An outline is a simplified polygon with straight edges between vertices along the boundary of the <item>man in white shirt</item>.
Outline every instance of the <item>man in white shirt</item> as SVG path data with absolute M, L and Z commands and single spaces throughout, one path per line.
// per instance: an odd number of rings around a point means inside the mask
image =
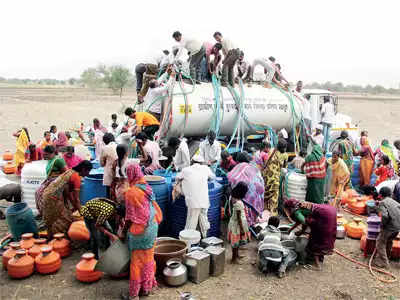
M 323 127 L 323 126 L 319 124 L 316 128 L 316 132 L 313 137 L 313 139 L 317 145 L 318 144 L 321 148 L 323 148 L 324 136 L 322 133 Z
M 149 88 L 145 97 L 144 96 L 144 101 L 146 110 L 157 118 L 159 122 L 161 118 L 162 107 L 163 101 L 163 96 L 167 95 L 168 90 L 172 86 L 175 81 L 175 70 L 169 71 L 166 72 L 157 79 L 152 79 L 149 84 Z M 170 74 L 169 81 L 166 80 Z
M 208 166 L 212 169 L 215 170 L 217 163 L 220 161 L 221 157 L 221 146 L 219 142 L 215 140 L 216 136 L 215 132 L 211 131 L 210 131 L 207 136 L 206 140 L 202 141 L 199 146 L 200 154 L 199 154 L 203 159 Z
M 118 158 L 116 151 L 117 145 L 114 138 L 113 134 L 109 133 L 105 133 L 103 137 L 103 141 L 105 145 L 102 147 L 99 161 L 101 166 L 104 167 L 103 184 L 106 188 L 107 198 L 110 198 L 111 194 L 110 193 L 110 188 L 113 181 L 114 172 L 113 171 L 113 164 Z
M 180 171 L 185 168 L 190 166 L 190 154 L 188 146 L 185 139 L 184 138 L 180 139 L 176 137 L 171 137 L 168 141 L 168 146 L 175 151 L 175 155 L 173 158 L 173 162 L 175 170 L 179 172 Z
M 251 66 L 248 62 L 244 60 L 244 54 L 241 50 L 239 58 L 236 63 L 237 73 L 236 79 L 238 80 L 240 78 L 245 82 L 250 81 L 251 71 Z
M 138 102 L 141 103 L 143 102 L 143 99 L 147 93 L 149 83 L 152 79 L 156 79 L 161 65 L 167 61 L 169 52 L 168 50 L 163 50 L 162 54 L 154 56 L 150 56 L 145 63 L 141 63 L 136 65 L 135 69 L 136 79 L 136 89 L 138 97 Z
M 189 38 L 183 37 L 179 31 L 173 32 L 173 37 L 179 44 L 179 49 L 174 60 L 178 60 L 183 51 L 184 47 L 187 51 L 189 56 L 190 66 L 189 64 L 190 74 L 191 78 L 198 84 L 200 84 L 200 78 L 197 78 L 197 76 L 200 72 L 201 61 L 205 55 L 205 48 L 202 43 L 197 40 Z
M 323 148 L 325 151 L 325 153 L 328 152 L 329 146 L 330 134 L 330 130 L 335 120 L 335 116 L 334 107 L 332 103 L 330 103 L 330 97 L 328 96 L 324 96 L 324 104 L 323 104 L 321 109 L 321 113 L 323 128 L 324 144 Z
M 107 128 L 107 132 L 112 133 L 116 139 L 120 134 L 121 134 L 123 126 L 123 123 L 117 124 L 119 123 L 113 123 Z
M 207 166 L 201 165 L 204 163 L 204 159 L 199 155 L 195 155 L 193 158 L 193 165 L 185 168 L 176 176 L 177 184 L 181 183 L 182 187 L 182 192 L 185 197 L 186 205 L 188 209 L 186 224 L 185 229 L 189 229 L 196 230 L 198 225 L 203 238 L 207 236 L 207 232 L 210 226 L 207 215 L 209 206 L 210 206 L 208 191 L 208 179 L 213 179 L 216 177 Z
M 234 66 L 240 55 L 240 50 L 234 46 L 234 44 L 228 39 L 223 37 L 220 32 L 215 32 L 213 36 L 216 41 L 222 45 L 222 50 L 224 57 L 222 69 L 221 86 L 227 86 L 228 82 L 234 88 Z

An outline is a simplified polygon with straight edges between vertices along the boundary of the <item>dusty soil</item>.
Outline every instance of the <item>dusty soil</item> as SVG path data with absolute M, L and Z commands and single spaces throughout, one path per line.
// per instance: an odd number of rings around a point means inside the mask
M 335 254 L 326 258 L 324 269 L 320 272 L 304 269 L 301 265 L 288 272 L 285 278 L 279 279 L 273 275 L 261 275 L 252 264 L 256 256 L 256 244 L 254 241 L 245 252 L 247 258 L 244 264 L 239 266 L 227 263 L 223 277 L 211 278 L 199 285 L 189 283 L 178 289 L 165 287 L 161 282 L 159 291 L 147 299 L 178 299 L 177 291 L 189 291 L 198 299 L 316 299 L 400 299 L 400 284 L 383 284 L 371 277 L 367 270 L 347 261 Z M 7 149 L 14 149 L 16 143 L 11 133 L 23 126 L 28 126 L 33 141 L 39 140 L 44 130 L 48 130 L 50 125 L 55 124 L 61 129 L 67 130 L 81 120 L 88 125 L 95 116 L 107 124 L 112 113 L 120 111 L 123 106 L 132 104 L 135 97 L 133 90 L 129 91 L 121 98 L 112 95 L 107 91 L 92 92 L 82 89 L 23 89 L 5 88 L 0 90 L 0 153 Z M 119 299 L 120 292 L 127 289 L 128 283 L 127 279 L 117 280 L 106 277 L 94 284 L 83 284 L 74 279 L 74 268 L 84 250 L 74 250 L 73 256 L 63 260 L 63 265 L 60 271 L 53 275 L 44 276 L 36 274 L 25 280 L 10 280 L 5 271 L 0 271 L 0 299 Z M 400 129 L 394 126 L 400 113 L 400 101 L 392 100 L 356 98 L 341 98 L 340 111 L 353 116 L 354 120 L 362 120 L 360 126 L 368 130 L 375 141 L 386 137 L 392 140 L 400 134 Z M 336 242 L 337 249 L 356 259 L 366 262 L 359 249 L 359 241 L 346 238 Z M 392 272 L 400 278 L 400 264 L 396 260 L 392 265 Z M 0 221 L 0 237 L 8 230 L 4 221 Z M 230 250 L 228 246 L 227 261 L 230 257 Z

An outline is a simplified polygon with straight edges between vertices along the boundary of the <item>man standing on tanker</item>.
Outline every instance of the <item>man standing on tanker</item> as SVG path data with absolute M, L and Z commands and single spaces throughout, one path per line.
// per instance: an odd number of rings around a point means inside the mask
M 200 84 L 199 78 L 197 78 L 197 74 L 199 74 L 201 61 L 205 54 L 205 48 L 202 43 L 194 39 L 188 38 L 183 37 L 179 31 L 174 31 L 173 36 L 174 40 L 179 43 L 179 48 L 178 52 L 175 57 L 175 60 L 178 60 L 180 57 L 184 47 L 187 51 L 189 56 L 190 66 L 189 64 L 190 74 L 191 78 L 196 82 L 194 83 Z
M 240 55 L 240 50 L 234 46 L 234 44 L 228 39 L 223 37 L 220 32 L 215 32 L 213 36 L 216 41 L 222 45 L 222 51 L 224 55 L 222 70 L 221 86 L 225 86 L 226 87 L 228 83 L 234 88 L 234 66 Z

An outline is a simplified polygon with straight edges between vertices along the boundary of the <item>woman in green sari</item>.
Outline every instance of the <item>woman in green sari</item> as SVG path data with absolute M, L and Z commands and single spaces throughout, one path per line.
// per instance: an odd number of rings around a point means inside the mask
M 353 158 L 354 154 L 358 152 L 355 148 L 355 146 L 352 141 L 350 141 L 348 132 L 346 131 L 342 131 L 339 138 L 334 142 L 331 148 L 331 152 L 337 151 L 347 166 L 350 172 L 350 177 L 353 171 Z M 351 187 L 351 181 L 350 183 L 350 189 Z
M 67 171 L 67 166 L 63 158 L 56 156 L 56 150 L 54 146 L 49 145 L 44 148 L 43 152 L 44 159 L 48 161 L 46 168 L 47 179 L 44 181 L 36 192 L 35 195 L 36 206 L 39 212 L 39 216 L 43 215 L 42 214 L 43 202 L 42 204 L 43 194 L 44 190 L 48 187 L 50 183 L 54 181 L 57 177 Z
M 322 204 L 324 200 L 324 189 L 326 173 L 326 160 L 322 148 L 312 140 L 313 145 L 313 149 L 311 153 L 306 157 L 306 161 L 304 165 L 303 170 L 307 178 L 307 182 L 306 201 L 318 204 Z
M 374 154 L 375 156 L 375 162 L 379 163 L 384 155 L 388 156 L 390 160 L 390 167 L 394 169 L 395 174 L 398 174 L 398 163 L 392 147 L 387 139 L 383 139 L 381 143 L 381 146 L 376 150 Z

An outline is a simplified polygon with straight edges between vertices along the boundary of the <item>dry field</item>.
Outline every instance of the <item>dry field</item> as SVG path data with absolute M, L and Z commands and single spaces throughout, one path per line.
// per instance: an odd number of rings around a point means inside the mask
M 260 275 L 252 264 L 256 255 L 255 249 L 256 245 L 253 241 L 247 252 L 247 259 L 245 264 L 239 266 L 227 264 L 225 274 L 218 278 L 212 278 L 199 285 L 189 283 L 178 290 L 192 292 L 196 299 L 294 299 L 388 299 L 400 299 L 400 283 L 390 284 L 380 283 L 370 276 L 367 270 L 349 262 L 335 254 L 326 259 L 324 270 L 320 272 L 307 270 L 299 266 L 288 273 L 286 278 L 278 279 L 273 275 Z M 135 95 L 133 90 L 128 91 L 121 99 L 117 96 L 113 96 L 106 90 L 94 93 L 83 89 L 52 89 L 0 88 L 0 153 L 7 149 L 14 149 L 15 141 L 11 134 L 23 126 L 28 127 L 33 141 L 39 140 L 44 130 L 48 130 L 50 125 L 55 124 L 61 129 L 67 129 L 81 121 L 88 124 L 95 116 L 107 124 L 112 113 L 120 111 L 123 106 L 134 103 Z M 76 250 L 74 255 L 64 260 L 62 268 L 57 274 L 46 276 L 36 275 L 24 280 L 10 280 L 5 272 L 0 271 L 0 299 L 39 299 L 43 300 L 58 299 L 119 299 L 120 292 L 128 287 L 128 280 L 114 280 L 106 277 L 97 283 L 88 285 L 77 282 L 74 277 L 74 268 L 82 252 Z M 400 101 L 384 99 L 368 99 L 368 97 L 351 97 L 340 98 L 340 112 L 353 116 L 354 121 L 362 120 L 360 127 L 367 129 L 372 139 L 377 141 L 385 137 L 392 140 L 400 135 L 400 129 L 396 126 L 400 110 Z M 365 261 L 359 249 L 359 241 L 350 239 L 337 241 L 336 248 L 354 258 Z M 149 299 L 178 299 L 177 290 L 178 289 L 162 287 Z M 400 262 L 392 262 L 392 272 L 400 278 Z M 0 237 L 8 230 L 4 221 L 0 221 Z M 230 258 L 230 250 L 226 256 Z

